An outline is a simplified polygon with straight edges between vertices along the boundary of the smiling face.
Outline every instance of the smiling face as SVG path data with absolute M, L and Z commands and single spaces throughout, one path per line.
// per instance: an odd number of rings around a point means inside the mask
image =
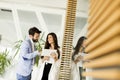
M 34 36 L 32 36 L 33 43 L 34 42 L 38 42 L 38 40 L 40 36 L 40 34 L 36 33 L 35 32 Z
M 54 43 L 53 36 L 52 35 L 48 35 L 48 43 L 50 44 Z

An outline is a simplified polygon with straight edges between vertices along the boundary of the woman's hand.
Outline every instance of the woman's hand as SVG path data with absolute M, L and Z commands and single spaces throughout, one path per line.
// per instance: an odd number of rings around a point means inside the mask
M 50 54 L 51 56 L 54 60 L 55 61 L 59 60 L 58 59 L 56 53 L 52 53 Z
M 43 61 L 47 60 L 48 61 L 50 57 L 48 56 L 44 56 L 43 59 Z
M 77 57 L 74 62 L 75 62 L 76 65 L 80 60 L 83 60 L 83 55 L 82 57 L 81 55 Z
M 76 59 L 74 62 L 76 63 L 74 64 L 76 64 L 80 61 Z
M 81 60 L 83 60 L 83 56 L 79 55 L 81 56 L 79 56 L 76 58 L 80 61 Z

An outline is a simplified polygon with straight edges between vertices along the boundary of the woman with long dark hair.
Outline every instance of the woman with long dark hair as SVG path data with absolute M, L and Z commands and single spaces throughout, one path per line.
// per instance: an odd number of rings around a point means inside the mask
M 82 80 L 82 74 L 81 76 L 82 69 L 82 65 L 83 61 L 81 60 L 83 60 L 83 56 L 86 54 L 84 52 L 86 40 L 87 38 L 83 36 L 81 37 L 80 37 L 74 49 L 73 56 L 72 54 L 72 59 L 75 64 L 74 68 L 73 73 L 76 73 L 77 77 L 75 79 L 73 76 L 73 80 Z M 78 67 L 79 65 L 79 69 Z M 80 77 L 79 75 L 80 73 Z
M 58 55 L 58 59 L 60 56 L 60 51 L 59 50 L 60 46 L 59 48 L 57 37 L 55 33 L 49 33 L 47 36 L 45 46 L 44 48 L 47 49 L 53 49 L 57 50 Z
M 43 73 L 39 75 L 41 76 L 37 76 L 39 77 L 38 80 L 58 80 L 54 78 L 57 76 L 54 76 L 58 73 L 56 73 L 57 69 L 56 71 L 57 68 L 55 67 L 59 67 L 55 65 L 58 64 L 60 56 L 60 51 L 59 50 L 60 46 L 59 48 L 57 37 L 55 33 L 49 33 L 47 36 L 45 45 L 44 50 L 46 49 L 52 51 L 52 50 L 56 50 L 56 53 L 50 53 L 50 56 L 43 56 L 42 59 L 42 65 L 40 71 L 39 69 L 40 73 Z M 55 62 L 50 62 L 51 57 L 54 61 Z

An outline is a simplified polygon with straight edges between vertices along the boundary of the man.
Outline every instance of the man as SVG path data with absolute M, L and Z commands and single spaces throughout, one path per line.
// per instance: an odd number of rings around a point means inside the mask
M 36 49 L 34 45 L 35 42 L 39 42 L 38 41 L 41 31 L 40 31 L 35 27 L 33 27 L 29 29 L 29 38 L 28 38 L 24 41 L 23 42 L 20 48 L 20 53 L 18 65 L 17 70 L 17 80 L 31 80 L 32 68 L 35 61 L 35 57 L 38 55 L 40 55 L 40 52 L 38 51 L 36 51 Z

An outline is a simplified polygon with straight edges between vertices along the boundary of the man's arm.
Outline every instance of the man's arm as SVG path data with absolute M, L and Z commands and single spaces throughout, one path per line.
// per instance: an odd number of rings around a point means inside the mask
M 26 42 L 23 43 L 25 44 L 22 44 L 20 52 L 21 52 L 23 58 L 27 60 L 28 59 L 32 59 L 38 55 L 39 55 L 41 54 L 37 51 L 33 51 L 35 52 L 29 53 L 29 51 L 30 45 Z

